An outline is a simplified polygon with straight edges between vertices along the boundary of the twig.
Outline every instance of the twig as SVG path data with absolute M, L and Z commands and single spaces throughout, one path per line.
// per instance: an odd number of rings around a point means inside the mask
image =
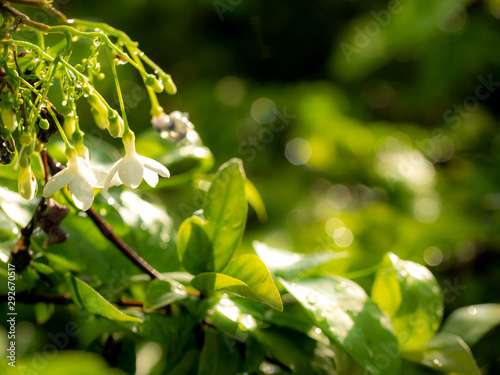
M 162 280 L 162 274 L 148 263 L 133 250 L 120 238 L 115 234 L 111 226 L 92 208 L 91 208 L 85 212 L 91 219 L 103 235 L 111 242 L 126 256 L 137 266 L 144 272 L 154 279 L 157 278 Z M 53 175 L 63 169 L 63 168 L 60 164 L 55 162 L 47 153 L 47 162 Z
M 86 211 L 86 212 L 91 219 L 104 236 L 111 242 L 126 256 L 144 272 L 154 279 L 156 278 L 161 279 L 162 277 L 161 273 L 154 268 L 141 257 L 134 251 L 120 238 L 116 235 L 110 225 L 92 208 Z

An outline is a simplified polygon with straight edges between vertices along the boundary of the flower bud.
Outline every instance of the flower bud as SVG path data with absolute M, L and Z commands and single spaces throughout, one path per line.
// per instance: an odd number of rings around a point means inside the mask
M 164 87 L 166 92 L 171 95 L 173 95 L 177 92 L 177 88 L 170 75 L 166 74 L 162 75 L 161 76 L 161 81 Z
M 75 132 L 76 126 L 76 120 L 74 116 L 72 115 L 73 113 L 72 111 L 69 115 L 65 116 L 65 119 L 63 127 L 64 127 L 64 132 L 67 134 L 72 134 Z
M 101 100 L 95 93 L 91 92 L 90 92 L 87 97 L 88 103 L 100 113 L 107 113 L 107 108 L 103 102 Z
M 33 139 L 30 134 L 25 133 L 21 135 L 19 140 L 21 145 L 27 147 L 32 143 Z
M 98 111 L 95 108 L 91 107 L 91 112 L 94 118 L 94 120 L 96 124 L 100 129 L 104 130 L 109 128 L 110 123 L 106 113 L 102 114 Z
M 17 118 L 16 114 L 11 106 L 9 106 L 1 109 L 1 120 L 3 125 L 7 127 L 10 131 L 11 133 L 15 131 L 18 127 Z
M 44 130 L 48 130 L 50 126 L 49 122 L 45 119 L 41 118 L 39 122 L 39 127 Z
M 160 93 L 163 92 L 164 88 L 164 84 L 153 75 L 148 75 L 145 80 L 145 84 L 153 89 L 156 93 Z
M 108 129 L 111 136 L 115 137 L 113 138 L 121 137 L 124 131 L 124 122 L 122 118 L 118 114 L 115 110 L 110 115 L 108 119 L 110 124 Z
M 21 196 L 26 200 L 30 200 L 36 195 L 37 189 L 37 181 L 35 177 L 31 168 L 29 162 L 25 167 L 21 166 L 18 178 L 18 191 Z

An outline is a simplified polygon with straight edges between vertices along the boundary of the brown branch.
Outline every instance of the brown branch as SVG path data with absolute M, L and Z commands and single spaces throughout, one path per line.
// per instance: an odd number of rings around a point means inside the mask
M 52 6 L 52 0 L 9 0 L 7 4 L 7 0 L 0 0 L 0 6 L 3 7 L 16 17 L 20 17 L 23 23 L 36 29 L 42 31 L 47 31 L 49 27 L 48 25 L 40 23 L 33 21 L 25 14 L 10 5 L 9 3 L 24 6 L 40 8 L 44 10 L 58 18 L 60 22 L 66 24 L 68 20 L 66 16 L 61 12 Z
M 111 226 L 92 208 L 91 208 L 85 212 L 91 219 L 103 235 L 112 243 L 139 268 L 153 279 L 157 278 L 162 279 L 162 274 L 149 264 L 132 249 L 119 237 L 115 234 Z M 53 175 L 64 168 L 47 154 L 47 161 Z
M 49 27 L 48 25 L 40 23 L 33 21 L 25 14 L 19 11 L 4 1 L 1 1 L 1 6 L 11 13 L 13 15 L 16 17 L 20 17 L 22 21 L 24 24 L 40 31 L 44 32 L 48 31 Z
M 126 256 L 144 272 L 154 279 L 157 278 L 161 279 L 162 277 L 161 273 L 154 268 L 141 257 L 133 250 L 120 238 L 116 235 L 110 225 L 92 208 L 86 211 L 86 212 L 91 219 L 104 236 L 111 242 Z

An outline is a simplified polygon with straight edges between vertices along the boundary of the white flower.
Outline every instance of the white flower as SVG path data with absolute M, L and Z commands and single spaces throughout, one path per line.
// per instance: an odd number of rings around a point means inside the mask
M 164 177 L 171 177 L 168 169 L 156 161 L 146 157 L 137 154 L 135 150 L 135 136 L 125 135 L 123 141 L 125 148 L 125 156 L 113 165 L 104 182 L 104 191 L 107 191 L 109 187 L 123 183 L 128 187 L 134 189 L 139 186 L 143 178 L 151 187 L 155 187 L 159 180 L 158 174 Z
M 86 160 L 78 156 L 74 150 L 68 158 L 68 162 L 67 167 L 50 178 L 44 188 L 43 196 L 48 197 L 52 195 L 60 189 L 69 184 L 68 188 L 72 195 L 73 201 L 78 208 L 84 211 L 88 210 L 92 205 L 94 198 L 94 194 L 93 187 L 98 188 L 102 188 L 106 173 L 103 171 L 96 170 L 91 168 Z

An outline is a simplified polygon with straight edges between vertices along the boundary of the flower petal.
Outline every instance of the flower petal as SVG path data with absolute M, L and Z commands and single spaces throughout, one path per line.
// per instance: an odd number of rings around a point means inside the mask
M 139 156 L 135 154 L 136 155 L 126 155 L 122 160 L 118 169 L 118 174 L 121 181 L 128 187 L 133 189 L 137 188 L 140 184 L 142 180 L 144 172 L 144 167 L 140 159 L 136 156 Z
M 97 169 L 92 169 L 91 172 L 92 173 L 94 178 L 92 178 L 88 180 L 91 184 L 94 187 L 99 188 L 103 188 L 104 184 L 104 180 L 105 181 L 108 174 L 108 172 L 103 170 Z
M 121 159 L 116 162 L 113 165 L 107 175 L 103 183 L 103 191 L 106 192 L 108 191 L 109 187 L 114 186 L 116 186 L 111 183 L 115 180 L 114 178 L 118 171 L 120 164 L 123 160 L 124 159 Z
M 69 189 L 72 195 L 73 200 L 76 206 L 83 211 L 87 211 L 92 205 L 94 198 L 94 192 L 90 183 L 83 179 L 74 179 L 69 185 Z
M 157 173 L 152 171 L 147 168 L 144 168 L 144 173 L 143 177 L 146 182 L 152 187 L 156 187 L 159 181 L 159 178 Z
M 43 197 L 48 197 L 54 194 L 54 193 L 62 188 L 73 180 L 75 176 L 74 171 L 69 168 L 66 168 L 51 177 L 44 187 L 43 193 Z
M 150 170 L 155 172 L 163 177 L 170 177 L 170 173 L 167 168 L 160 163 L 152 159 L 142 156 L 138 155 L 138 157 L 141 161 L 143 163 L 144 167 Z

